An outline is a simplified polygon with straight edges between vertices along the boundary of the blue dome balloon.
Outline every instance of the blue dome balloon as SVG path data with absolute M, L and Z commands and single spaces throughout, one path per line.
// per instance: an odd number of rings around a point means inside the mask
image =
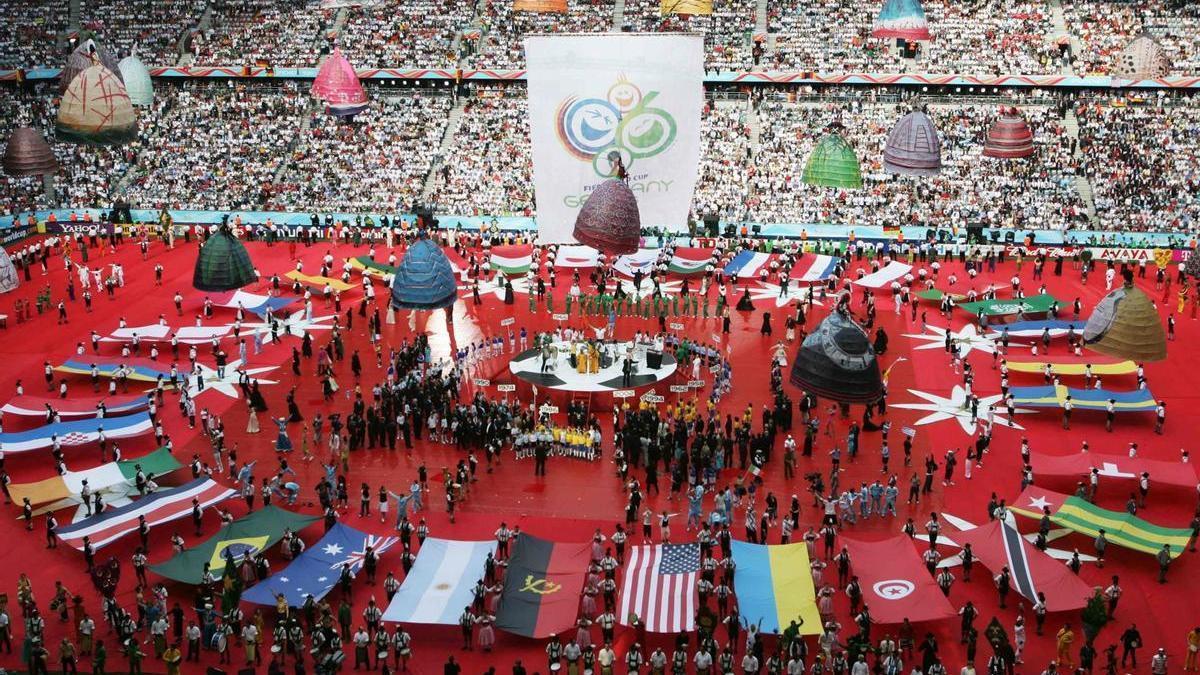
M 411 245 L 396 270 L 391 284 L 391 306 L 397 309 L 436 309 L 452 306 L 457 298 L 457 287 L 453 267 L 440 247 L 428 239 L 422 238 Z

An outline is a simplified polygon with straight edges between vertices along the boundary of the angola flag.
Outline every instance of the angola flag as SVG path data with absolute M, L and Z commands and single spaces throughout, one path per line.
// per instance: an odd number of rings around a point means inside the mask
M 496 627 L 509 632 L 533 638 L 542 638 L 557 633 L 562 633 L 574 626 L 577 617 L 582 588 L 590 558 L 590 543 L 556 543 L 522 533 L 515 545 L 505 573 L 505 582 L 496 616 Z
M 227 555 L 232 556 L 238 563 L 247 552 L 252 556 L 263 552 L 281 539 L 286 530 L 297 532 L 320 518 L 301 515 L 274 506 L 268 506 L 233 522 L 219 531 L 216 535 L 195 547 L 178 554 L 165 562 L 149 567 L 156 573 L 162 576 L 193 585 L 201 583 L 204 565 L 208 562 L 211 573 L 216 580 L 221 579 L 226 568 L 225 559 Z
M 1043 514 L 1043 508 L 1049 508 L 1051 523 L 1096 538 L 1100 529 L 1104 529 L 1106 538 L 1112 544 L 1155 555 L 1166 545 L 1170 548 L 1172 558 L 1182 554 L 1190 540 L 1191 530 L 1186 528 L 1172 528 L 1155 525 L 1124 511 L 1113 511 L 1101 508 L 1080 498 L 1050 491 L 1031 485 L 1017 498 L 1012 510 L 1023 515 L 1040 519 Z

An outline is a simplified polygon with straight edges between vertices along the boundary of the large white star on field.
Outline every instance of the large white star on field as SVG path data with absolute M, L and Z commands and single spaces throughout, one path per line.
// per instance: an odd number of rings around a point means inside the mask
M 918 346 L 913 350 L 944 349 L 947 333 L 960 349 L 960 356 L 965 357 L 974 349 L 987 353 L 993 353 L 997 350 L 995 341 L 978 333 L 975 324 L 967 324 L 959 332 L 932 325 L 927 326 L 932 333 L 912 334 L 904 334 L 905 337 L 929 342 L 926 344 Z
M 314 316 L 306 320 L 304 310 L 299 310 L 283 318 L 277 318 L 278 328 L 278 334 L 282 337 L 289 335 L 302 338 L 310 331 L 323 331 L 332 329 L 333 315 Z M 269 338 L 271 331 L 271 322 L 263 321 L 243 324 L 242 328 L 251 337 L 256 334 L 261 334 L 265 338 Z
M 497 298 L 503 300 L 505 295 L 504 275 L 497 275 L 494 279 L 479 282 L 479 290 L 481 298 L 488 295 L 493 295 Z M 531 288 L 528 278 L 524 276 L 516 276 L 510 278 L 514 294 L 530 294 Z M 464 300 L 473 298 L 473 291 L 471 282 L 458 286 L 459 290 L 463 291 L 461 296 Z
M 327 555 L 334 556 L 338 555 L 342 553 L 343 549 L 341 545 L 335 543 L 331 543 L 324 546 L 322 551 Z
M 1029 506 L 1036 509 L 1040 513 L 1046 508 L 1050 506 L 1050 502 L 1043 496 L 1035 498 L 1031 498 Z
M 208 392 L 215 391 L 235 399 L 240 398 L 239 369 L 243 366 L 240 359 L 229 362 L 226 367 L 224 377 L 218 377 L 217 370 L 204 364 L 198 364 L 200 371 L 199 377 L 203 382 L 203 389 L 195 376 L 190 379 L 188 392 L 193 398 Z M 276 381 L 259 379 L 254 376 L 258 374 L 275 370 L 279 366 L 267 366 L 255 368 L 245 368 L 244 372 L 253 380 L 257 380 L 260 385 L 276 384 Z
M 808 295 L 809 287 L 796 284 L 789 284 L 788 290 L 781 295 L 781 285 L 764 282 L 757 282 L 758 286 L 750 290 L 751 301 L 768 300 L 774 300 L 776 307 L 786 307 L 798 301 L 804 302 Z M 812 304 L 818 306 L 823 304 L 818 298 L 818 293 L 814 290 Z
M 636 295 L 640 298 L 644 298 L 652 295 L 654 291 L 654 282 L 647 276 L 642 278 L 640 284 L 635 285 L 632 279 L 621 279 L 620 284 L 625 293 L 631 295 Z M 658 286 L 660 292 L 664 297 L 679 294 L 682 289 L 682 281 L 661 281 L 660 279 Z
M 916 427 L 948 420 L 956 420 L 965 433 L 974 434 L 979 420 L 972 421 L 970 407 L 967 403 L 966 390 L 961 386 L 955 385 L 948 399 L 932 394 L 912 389 L 907 390 L 919 398 L 924 399 L 928 403 L 909 403 L 889 404 L 893 408 L 926 411 L 931 413 L 913 423 Z M 1004 409 L 998 405 L 993 411 L 993 423 L 1016 429 L 1024 429 L 1020 425 L 1004 417 L 1000 411 Z M 1001 403 L 1002 396 L 998 394 L 980 398 L 978 408 L 980 419 L 985 416 L 985 412 L 989 405 Z M 1018 414 L 1032 413 L 1032 410 L 1014 408 Z

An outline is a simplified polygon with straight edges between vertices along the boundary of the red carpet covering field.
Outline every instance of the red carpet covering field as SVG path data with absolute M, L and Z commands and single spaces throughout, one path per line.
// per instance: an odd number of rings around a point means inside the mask
M 1033 453 L 1072 455 L 1086 443 L 1093 452 L 1122 455 L 1136 441 L 1138 457 L 1175 463 L 1192 450 L 1200 416 L 1195 385 L 1200 329 L 1190 303 L 1179 317 L 1167 361 L 1145 364 L 1146 385 L 1168 410 L 1162 435 L 1154 433 L 1154 412 L 1120 413 L 1107 433 L 1104 412 L 1075 409 L 1067 430 L 1056 408 L 1029 408 L 1013 420 L 1024 429 L 1002 426 L 1003 406 L 998 406 L 990 451 L 966 478 L 962 461 L 979 425 L 952 403 L 961 381 L 942 346 L 942 329 L 963 330 L 971 318 L 960 310 L 947 322 L 935 303 L 923 302 L 917 319 L 894 313 L 890 291 L 877 290 L 877 322 L 891 338 L 881 363 L 889 372 L 890 469 L 901 488 L 895 516 L 862 519 L 841 533 L 863 543 L 892 538 L 911 517 L 918 533 L 915 551 L 926 550 L 922 534 L 931 511 L 986 525 L 991 495 L 1015 505 L 1022 490 L 1020 446 L 1026 438 Z M 413 451 L 359 450 L 349 457 L 350 504 L 340 522 L 379 535 L 391 534 L 395 502 L 386 522 L 358 515 L 358 486 L 405 492 L 423 464 L 431 477 L 425 517 L 432 537 L 490 540 L 502 520 L 542 539 L 586 543 L 598 527 L 607 537 L 623 519 L 626 496 L 612 461 L 612 415 L 598 413 L 606 435 L 598 461 L 551 456 L 545 477 L 535 476 L 533 459 L 516 459 L 507 447 L 493 472 L 481 471 L 451 524 L 444 509 L 440 473 L 466 457 L 451 445 L 417 440 Z M 0 346 L 0 404 L 15 396 L 18 380 L 27 395 L 56 396 L 46 389 L 42 363 L 62 364 L 84 346 L 83 362 L 93 360 L 90 331 L 108 336 L 124 320 L 129 327 L 156 324 L 161 314 L 170 327 L 195 326 L 206 296 L 190 287 L 197 246 L 180 241 L 173 251 L 153 242 L 146 260 L 133 242 L 104 257 L 92 250 L 90 266 L 121 262 L 126 283 L 111 298 L 93 288 L 93 311 L 85 313 L 82 300 L 66 301 L 67 323 L 57 323 L 54 310 L 17 322 L 13 303 L 49 289 L 54 303 L 66 298 L 62 256 L 50 255 L 47 276 L 34 264 L 31 279 L 0 300 L 0 310 L 9 315 Z M 364 319 L 356 311 L 346 336 L 346 361 L 334 364 L 341 389 L 326 403 L 313 359 L 305 359 L 294 376 L 290 361 L 301 340 L 288 336 L 248 357 L 270 412 L 258 415 L 262 433 L 247 434 L 247 406 L 232 375 L 196 398 L 196 406 L 224 421 L 227 447 L 236 446 L 239 462 L 257 460 L 259 477 L 276 465 L 274 417 L 286 415 L 285 397 L 291 390 L 303 416 L 349 410 L 354 381 L 349 369 L 351 351 L 361 354 L 363 395 L 385 375 L 377 366 Z M 1102 567 L 1085 562 L 1078 577 L 1089 586 L 1106 588 L 1116 574 L 1125 593 L 1113 618 L 1097 639 L 1096 671 L 1104 669 L 1104 649 L 1135 623 L 1143 639 L 1136 666 L 1118 667 L 1118 672 L 1148 672 L 1152 652 L 1164 646 L 1173 672 L 1184 667 L 1187 631 L 1200 623 L 1198 557 L 1187 551 L 1172 564 L 1162 585 L 1155 556 L 1110 544 Z M 18 578 L 27 574 L 45 621 L 52 670 L 56 670 L 60 638 L 75 638 L 73 621 L 61 622 L 50 606 L 59 580 L 97 621 L 97 639 L 105 639 L 109 629 L 79 551 L 63 543 L 47 549 L 42 515 L 27 534 L 17 505 L 8 505 L 8 518 L 0 520 L 0 582 L 13 628 L 14 653 L 0 653 L 0 666 L 21 669 L 22 616 L 16 601 Z M 682 333 L 708 343 L 716 333 L 732 361 L 732 391 L 719 402 L 721 412 L 737 416 L 752 407 L 756 431 L 762 405 L 770 403 L 769 356 L 785 336 L 783 308 L 770 289 L 756 293 L 754 312 L 732 312 L 729 335 L 721 335 L 721 319 L 677 317 Z M 494 386 L 510 382 L 507 317 L 532 333 L 556 326 L 543 304 L 534 316 L 520 284 L 513 305 L 486 291 L 476 306 L 465 288 L 448 324 L 441 312 L 417 314 L 414 325 L 427 333 L 436 359 L 483 338 L 505 337 L 504 355 L 485 359 L 464 377 L 463 399 L 474 395 L 473 377 L 491 380 L 485 396 L 502 396 Z M 781 460 L 786 433 L 780 434 L 757 495 L 774 492 L 784 513 L 794 493 L 803 507 L 793 541 L 822 521 L 803 476 L 812 471 L 828 476 L 834 443 L 842 447 L 842 490 L 888 477 L 880 470 L 880 432 L 862 432 L 857 460 L 844 456 L 847 425 L 863 415 L 858 405 L 847 420 L 831 416 L 820 403 L 821 427 L 812 457 L 799 457 L 794 478 L 784 478 Z M 977 562 L 969 583 L 956 566 L 949 599 L 955 611 L 970 600 L 980 612 L 975 624 L 981 632 L 994 616 L 1008 632 L 1023 613 L 1030 635 L 1018 673 L 1041 673 L 1056 654 L 1054 635 L 1067 622 L 1075 630 L 1074 663 L 1083 640 L 1079 610 L 1049 613 L 1042 636 L 1035 635 L 1032 603 L 1011 593 L 1003 610 L 987 569 Z M 498 631 L 493 651 L 464 651 L 458 627 L 407 625 L 412 638 L 411 672 L 437 673 L 452 654 L 467 673 L 508 672 L 519 658 L 529 673 L 546 671 L 545 642 Z M 1083 284 L 1069 262 L 1058 277 L 1048 264 L 1043 282 L 1032 279 L 1033 265 L 1009 261 L 971 281 L 956 259 L 941 264 L 938 288 L 961 293 L 993 284 L 1005 290 L 1016 273 L 1031 295 L 1040 283 L 1065 303 L 1060 318 L 1071 319 L 1071 301 L 1081 299 L 1084 319 L 1105 292 L 1103 266 Z M 336 277 L 344 259 L 367 254 L 367 245 L 268 246 L 258 242 L 247 245 L 264 282 L 242 290 L 266 295 L 269 276 L 294 271 L 293 249 L 309 274 L 316 274 L 326 253 L 333 255 Z M 159 414 L 183 468 L 161 479 L 164 487 L 187 482 L 192 455 L 211 461 L 210 443 L 180 415 L 177 394 L 169 392 Z M 1197 487 L 1152 482 L 1139 516 L 1159 526 L 1188 528 L 1197 506 Z M 302 492 L 295 510 L 319 517 L 314 488 L 330 458 L 323 448 L 311 463 L 300 459 L 301 424 L 291 424 L 289 436 L 298 449 L 287 457 Z M 152 566 L 172 557 L 170 538 L 175 531 L 191 546 L 219 530 L 218 508 L 208 508 L 200 538 L 187 518 L 151 530 L 148 557 Z M 956 617 L 915 624 L 917 643 L 929 632 L 935 635 L 947 670 L 957 673 L 966 660 Z M 99 562 L 115 555 L 123 567 L 116 599 L 136 615 L 136 581 L 130 562 L 139 539 L 133 532 L 98 553 Z M 932 491 L 917 504 L 905 503 L 910 478 L 931 454 L 940 466 L 951 449 L 961 460 L 949 485 L 938 469 Z M 16 484 L 55 476 L 49 448 L 5 456 L 3 467 Z M 974 368 L 974 391 L 983 398 L 1000 393 L 998 363 L 988 349 L 975 342 L 965 360 Z M 371 597 L 386 607 L 382 575 L 401 566 L 394 548 L 381 557 L 379 585 L 368 586 L 360 574 L 351 597 L 356 628 Z M 671 498 L 666 475 L 662 493 L 647 495 L 647 508 L 681 514 L 672 521 L 673 542 L 690 540 L 695 532 L 685 532 L 686 498 Z M 1096 504 L 1120 513 L 1138 486 L 1135 478 L 1102 476 Z M 99 465 L 99 449 L 90 443 L 64 449 L 68 468 L 76 472 Z M 1158 303 L 1162 320 L 1175 311 L 1177 282 L 1164 302 L 1151 268 L 1137 283 Z M 169 606 L 178 600 L 191 620 L 192 587 L 149 573 L 151 586 L 165 580 Z M 839 588 L 832 604 L 843 641 L 855 631 L 846 596 Z M 1051 541 L 1050 548 L 1094 554 L 1092 538 L 1074 533 Z M 615 326 L 618 339 L 657 329 L 658 321 L 621 317 Z M 383 326 L 384 347 L 412 335 L 407 312 L 397 312 L 396 323 Z M 152 434 L 118 441 L 126 459 L 156 448 Z M 1075 493 L 1076 477 L 1037 477 L 1035 484 L 1058 493 Z M 1136 390 L 1136 374 L 1103 376 L 1106 390 Z M 65 375 L 70 395 L 92 396 L 87 375 Z M 670 657 L 675 635 L 645 635 L 644 654 L 661 645 Z M 617 627 L 616 647 L 620 673 L 634 633 Z M 570 284 L 570 273 L 561 271 L 552 292 L 559 312 Z M 38 418 L 4 416 L 5 433 L 41 424 Z M 1032 338 L 1013 338 L 1009 359 L 1037 360 L 1024 345 Z M 341 309 L 358 308 L 360 275 L 357 269 Z M 1010 374 L 1010 386 L 1041 386 L 1041 373 Z M 265 616 L 268 645 L 274 607 L 242 604 L 249 619 L 257 609 Z M 126 671 L 126 659 L 109 643 L 108 672 Z M 217 308 L 203 327 L 233 323 L 233 310 Z M 911 467 L 903 466 L 903 428 L 914 430 Z M 315 348 L 328 341 L 328 320 L 312 324 Z M 215 653 L 206 650 L 200 663 L 184 664 L 185 673 L 218 663 Z M 248 511 L 240 498 L 217 505 L 238 518 Z M 722 488 L 743 477 L 742 470 L 725 469 L 716 483 Z M 376 309 L 385 314 L 389 292 L 376 280 Z M 146 643 L 144 671 L 165 672 Z M 1023 533 L 1036 533 L 1038 521 L 1018 514 L 1016 522 Z M 807 316 L 809 330 L 830 310 L 828 300 Z M 897 634 L 895 624 L 875 624 L 872 639 Z M 981 636 L 976 666 L 981 673 L 991 651 Z M 319 521 L 301 532 L 309 545 L 322 535 Z M 773 313 L 773 336 L 760 334 L 764 310 Z M 120 344 L 104 343 L 99 355 L 119 358 Z M 207 343 L 197 346 L 200 362 L 214 368 Z M 314 294 L 314 317 L 334 313 Z M 1049 357 L 1065 356 L 1065 340 L 1055 338 Z M 734 515 L 734 538 L 743 538 L 741 510 Z M 326 598 L 336 609 L 344 598 L 337 588 Z M 862 290 L 854 290 L 854 310 L 862 316 Z M 286 565 L 272 547 L 272 573 Z M 234 646 L 232 670 L 240 667 L 244 652 Z M 952 540 L 958 529 L 945 522 L 941 535 Z M 176 290 L 183 296 L 181 317 L 172 302 Z M 831 563 L 823 578 L 836 583 L 836 565 Z M 920 665 L 918 650 L 900 672 Z M 629 544 L 641 543 L 640 517 Z M 162 285 L 155 285 L 154 265 L 163 266 Z M 385 261 L 390 253 L 379 243 L 375 259 Z M 1082 388 L 1082 378 L 1064 378 L 1063 384 Z M 791 432 L 803 440 L 798 412 Z M 849 278 L 869 262 L 851 262 Z M 779 543 L 779 526 L 771 528 L 769 543 Z M 785 383 L 786 392 L 797 402 L 801 392 Z M 233 485 L 223 471 L 214 477 L 223 486 Z M 575 312 L 567 325 L 587 328 Z M 786 346 L 790 366 L 798 340 Z M 66 525 L 73 510 L 63 510 L 58 519 Z M 723 647 L 728 634 L 721 627 L 716 634 Z M 169 346 L 158 361 L 170 364 Z M 944 557 L 959 549 L 940 545 Z M 150 383 L 133 381 L 131 393 Z M 257 671 L 266 673 L 269 651 Z M 232 361 L 237 348 L 225 341 Z M 187 346 L 179 356 L 186 370 Z

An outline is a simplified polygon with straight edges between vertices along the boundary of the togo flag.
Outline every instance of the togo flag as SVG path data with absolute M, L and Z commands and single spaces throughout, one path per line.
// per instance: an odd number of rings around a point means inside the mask
M 472 604 L 474 583 L 483 578 L 485 563 L 488 554 L 494 554 L 496 544 L 495 540 L 477 541 L 463 541 L 428 538 L 421 544 L 415 563 L 383 615 L 384 621 L 425 624 L 456 625 L 464 609 Z
M 283 596 L 291 607 L 302 607 L 307 595 L 311 595 L 318 601 L 327 595 L 339 580 L 342 569 L 348 564 L 352 573 L 357 573 L 364 565 L 367 546 L 379 555 L 399 542 L 399 537 L 385 537 L 368 534 L 338 522 L 315 544 L 305 550 L 283 570 L 260 582 L 242 594 L 242 599 L 256 604 L 275 605 L 279 596 Z
M 57 534 L 59 539 L 79 550 L 83 549 L 83 536 L 89 536 L 96 550 L 137 529 L 139 516 L 145 516 L 148 525 L 152 527 L 187 517 L 191 514 L 193 498 L 203 507 L 214 504 L 237 495 L 237 491 L 223 486 L 208 478 L 199 478 L 180 486 L 153 493 L 125 506 L 107 510 L 90 518 L 58 529 Z
M 1044 508 L 1048 508 L 1051 522 L 1057 525 L 1096 538 L 1100 529 L 1104 529 L 1108 543 L 1155 555 L 1165 546 L 1169 546 L 1172 558 L 1179 556 L 1187 547 L 1191 534 L 1191 529 L 1161 527 L 1123 511 L 1113 511 L 1100 508 L 1080 498 L 1050 491 L 1031 485 L 1017 498 L 1011 509 L 1016 512 L 1034 518 L 1041 519 Z
M 225 570 L 225 558 L 231 555 L 236 563 L 240 563 L 244 555 L 248 553 L 253 556 L 263 552 L 281 539 L 286 530 L 297 532 L 317 520 L 316 516 L 302 516 L 272 505 L 263 508 L 235 521 L 224 527 L 215 535 L 197 546 L 176 555 L 166 562 L 149 566 L 155 573 L 168 578 L 194 585 L 201 584 L 205 563 L 208 563 L 214 579 L 221 579 Z
M 142 412 L 131 415 L 119 417 L 79 420 L 67 422 L 52 423 L 24 431 L 4 433 L 0 433 L 0 448 L 6 453 L 20 453 L 54 446 L 55 438 L 63 446 L 78 446 L 99 440 L 101 432 L 107 438 L 111 439 L 132 437 L 152 431 L 153 425 L 147 412 Z
M 556 543 L 523 533 L 516 543 L 505 574 L 505 582 L 496 617 L 496 627 L 512 633 L 534 638 L 544 638 L 556 633 L 564 633 L 574 625 L 577 617 L 581 591 L 590 559 L 590 543 Z
M 524 274 L 530 269 L 532 262 L 532 245 L 510 245 L 492 246 L 489 263 L 493 269 L 510 276 Z
M 795 620 L 799 625 L 799 635 L 821 635 L 822 623 L 815 599 L 815 593 L 806 544 L 760 545 L 734 540 L 732 544 L 732 556 L 736 564 L 735 577 L 739 609 L 743 618 L 751 624 L 758 624 L 763 633 L 780 634 Z
M 712 260 L 713 248 L 677 247 L 669 264 L 669 270 L 672 274 L 687 276 L 703 273 Z
M 750 251 L 742 251 L 733 257 L 724 269 L 724 274 L 728 276 L 751 277 L 756 276 L 760 269 L 769 263 L 772 254 Z

